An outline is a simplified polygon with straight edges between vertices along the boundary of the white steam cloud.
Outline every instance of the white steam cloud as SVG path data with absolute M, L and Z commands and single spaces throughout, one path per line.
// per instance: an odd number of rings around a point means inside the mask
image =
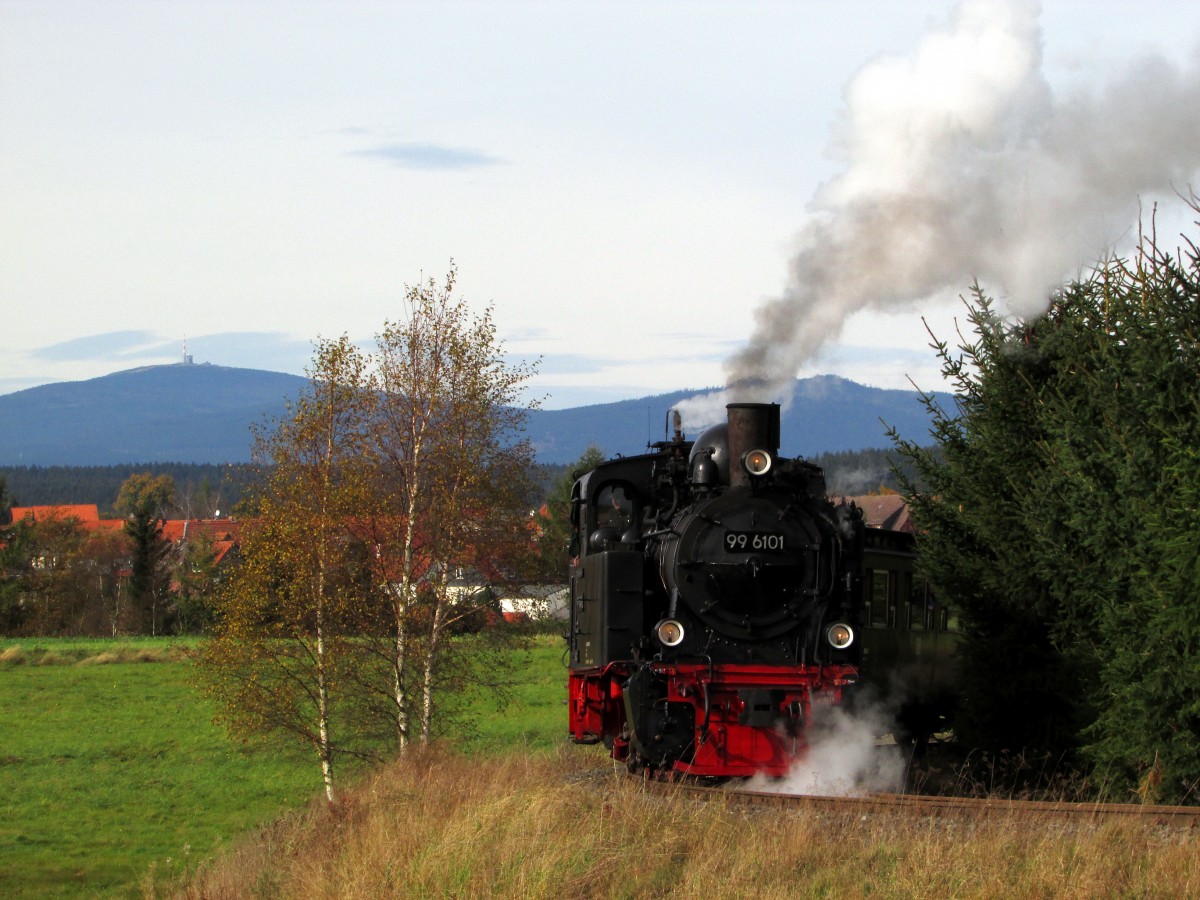
M 837 338 L 848 316 L 863 309 L 905 309 L 949 290 L 962 291 L 974 277 L 1002 297 L 1012 313 L 1031 316 L 1043 310 L 1053 289 L 1109 253 L 1118 237 L 1136 223 L 1140 196 L 1184 190 L 1200 167 L 1200 50 L 1183 69 L 1157 57 L 1141 57 L 1095 91 L 1056 98 L 1043 75 L 1038 4 L 1027 0 L 965 0 L 944 28 L 925 35 L 911 56 L 881 59 L 863 68 L 847 87 L 844 125 L 834 144 L 845 170 L 815 194 L 812 217 L 801 232 L 783 293 L 759 307 L 750 343 L 726 363 L 727 390 L 687 400 L 680 408 L 689 428 L 724 419 L 724 403 L 748 400 L 789 401 L 796 373 L 830 340 Z
M 900 792 L 903 788 L 906 763 L 897 745 L 878 745 L 876 737 L 890 729 L 880 724 L 888 719 L 882 710 L 857 709 L 853 714 L 839 706 L 821 710 L 808 735 L 807 752 L 793 764 L 787 776 L 779 780 L 756 776 L 745 783 L 744 787 L 751 790 L 814 796 L 853 796 L 868 792 Z

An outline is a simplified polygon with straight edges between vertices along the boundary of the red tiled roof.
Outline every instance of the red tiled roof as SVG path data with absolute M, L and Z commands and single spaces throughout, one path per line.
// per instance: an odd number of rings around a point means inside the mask
M 219 565 L 238 544 L 239 524 L 232 520 L 209 520 L 192 519 L 188 520 L 166 520 L 163 524 L 163 538 L 177 544 L 186 539 L 193 539 L 200 535 L 205 535 L 211 540 L 215 563 Z
M 13 522 L 29 519 L 35 522 L 76 520 L 85 531 L 120 530 L 124 525 L 124 519 L 100 519 L 96 504 L 76 504 L 21 507 L 12 507 Z M 238 523 L 231 520 L 165 520 L 163 524 L 163 537 L 174 543 L 204 533 L 211 539 L 219 561 L 236 545 L 238 537 Z
M 12 507 L 13 521 L 29 518 L 35 520 L 75 518 L 82 523 L 92 521 L 100 521 L 97 504 L 78 504 L 74 505 L 51 505 L 20 507 Z
M 845 501 L 855 503 L 863 512 L 865 525 L 895 531 L 914 532 L 916 528 L 903 497 L 897 494 L 842 497 Z
M 72 505 L 53 505 L 22 507 L 12 507 L 12 520 L 16 522 L 27 519 L 37 522 L 76 520 L 82 528 L 88 531 L 105 530 L 117 530 L 124 526 L 123 519 L 100 519 L 97 504 L 74 504 Z
M 213 542 L 232 540 L 237 540 L 238 524 L 231 520 L 212 520 L 190 519 L 188 520 L 166 520 L 163 524 L 163 537 L 168 540 L 176 542 L 183 540 L 185 536 L 191 538 L 201 534 L 207 535 Z
M 213 563 L 219 565 L 232 550 L 237 546 L 237 542 L 232 539 L 227 541 L 220 541 L 214 542 L 213 547 L 214 552 Z

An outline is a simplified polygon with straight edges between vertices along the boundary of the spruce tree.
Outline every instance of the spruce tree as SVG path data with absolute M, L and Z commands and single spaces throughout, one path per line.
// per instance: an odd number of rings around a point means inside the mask
M 175 485 L 170 475 L 155 476 L 147 472 L 132 475 L 122 484 L 115 505 L 116 510 L 127 518 L 123 527 L 133 544 L 132 570 L 129 585 L 133 605 L 140 614 L 142 631 L 155 636 L 163 630 L 164 607 L 170 579 L 169 562 L 170 543 L 162 536 L 168 510 L 175 501 Z
M 1200 437 L 1200 267 L 1195 246 L 1175 256 L 1162 253 L 1150 235 L 1131 260 L 1110 259 L 1086 281 L 1071 284 L 1055 295 L 1046 314 L 1026 321 L 1003 321 L 978 289 L 968 308 L 974 339 L 953 351 L 937 343 L 945 374 L 955 383 L 955 409 L 946 412 L 926 396 L 940 455 L 895 439 L 917 475 L 901 479 L 920 529 L 921 566 L 944 598 L 958 608 L 965 636 L 960 654 L 963 701 L 960 736 L 974 747 L 1016 750 L 1036 748 L 1092 765 L 1119 791 L 1160 784 L 1163 799 L 1193 798 L 1200 779 L 1200 607 L 1196 547 L 1200 531 L 1196 510 Z
M 920 528 L 918 547 L 921 567 L 939 594 L 957 609 L 962 635 L 959 663 L 962 701 L 957 730 L 964 743 L 987 750 L 1047 753 L 1059 758 L 1076 750 L 1079 730 L 1086 722 L 1086 667 L 1079 665 L 1059 639 L 1064 612 L 1029 532 L 1028 520 L 1040 514 L 1034 484 L 1042 478 L 1039 448 L 1046 437 L 1036 414 L 1053 361 L 1036 349 L 1034 334 L 998 316 L 989 297 L 976 287 L 967 309 L 975 340 L 959 345 L 957 356 L 943 343 L 937 345 L 947 379 L 954 385 L 955 407 L 947 411 L 926 395 L 935 446 L 923 448 L 893 436 L 902 455 L 911 461 L 913 475 L 896 474 Z

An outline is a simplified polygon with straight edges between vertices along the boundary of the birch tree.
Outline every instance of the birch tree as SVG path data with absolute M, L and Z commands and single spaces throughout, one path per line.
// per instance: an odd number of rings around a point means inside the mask
M 440 286 L 431 279 L 406 290 L 403 318 L 387 323 L 377 337 L 378 409 L 374 424 L 376 524 L 378 574 L 390 607 L 390 659 L 392 714 L 399 746 L 403 750 L 414 736 L 426 744 L 432 736 L 440 671 L 451 649 L 444 638 L 454 622 L 476 611 L 484 596 L 455 589 L 459 573 L 479 572 L 493 584 L 520 573 L 519 555 L 529 544 L 528 515 L 532 450 L 520 437 L 525 413 L 518 396 L 533 367 L 506 363 L 490 307 L 477 316 L 454 292 L 457 271 L 452 267 Z
M 351 525 L 365 503 L 363 436 L 371 407 L 366 361 L 346 337 L 319 343 L 311 371 L 309 389 L 275 428 L 257 430 L 254 455 L 268 473 L 242 530 L 241 559 L 219 601 L 216 634 L 203 653 L 208 687 L 222 702 L 225 717 L 237 730 L 288 733 L 309 745 L 317 756 L 327 799 L 334 799 L 334 762 L 340 754 L 368 754 L 354 727 L 354 695 L 339 693 L 352 662 L 353 637 L 361 630 L 369 602 L 367 583 L 355 575 L 363 569 Z

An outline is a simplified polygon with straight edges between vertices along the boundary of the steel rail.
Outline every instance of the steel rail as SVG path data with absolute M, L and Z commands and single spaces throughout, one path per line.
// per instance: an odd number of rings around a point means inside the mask
M 1134 819 L 1151 824 L 1168 825 L 1177 828 L 1200 828 L 1200 806 L 1175 806 L 1121 803 L 1089 803 L 882 793 L 839 795 L 798 794 L 724 786 L 711 786 L 681 782 L 646 782 L 659 790 L 680 792 L 706 799 L 726 799 L 730 802 L 801 807 L 857 814 L 894 813 L 918 816 L 973 816 L 996 814 L 1032 814 L 1040 818 L 1052 818 L 1096 822 L 1114 819 Z

